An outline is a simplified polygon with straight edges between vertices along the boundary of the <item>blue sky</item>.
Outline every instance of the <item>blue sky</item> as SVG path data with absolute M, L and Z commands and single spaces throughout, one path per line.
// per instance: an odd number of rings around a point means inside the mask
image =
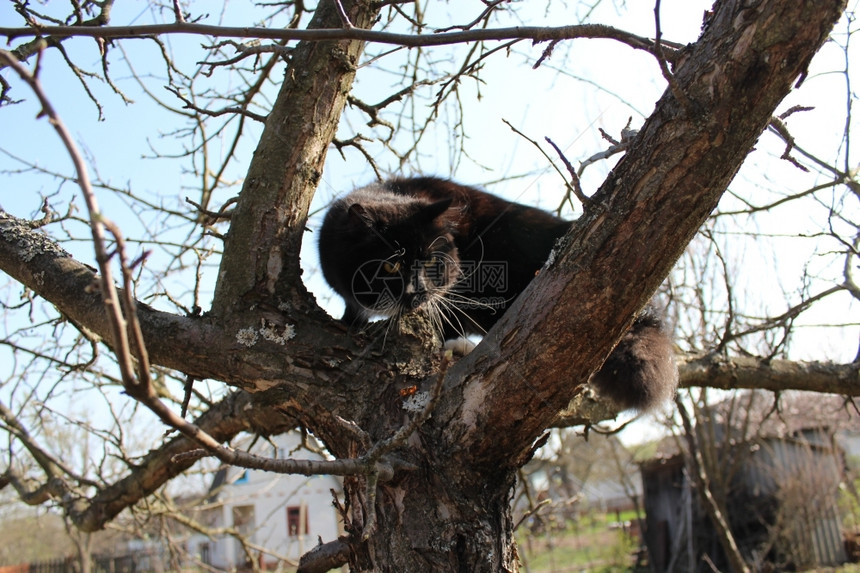
M 482 186 L 509 199 L 554 209 L 561 197 L 562 183 L 540 154 L 502 121 L 507 120 L 535 140 L 551 137 L 575 163 L 605 149 L 598 128 L 617 136 L 630 118 L 635 129 L 651 111 L 666 85 L 653 58 L 608 40 L 576 40 L 556 47 L 556 55 L 537 70 L 530 68 L 544 48 L 523 43 L 486 61 L 481 84 L 462 82 L 459 106 L 446 106 L 421 148 L 420 158 L 403 173 L 392 156 L 379 154 L 381 169 L 398 174 L 422 173 L 453 177 L 462 182 Z M 154 154 L 180 153 L 185 143 L 175 132 L 186 125 L 154 103 L 131 76 L 129 61 L 155 96 L 169 106 L 182 107 L 178 99 L 164 88 L 167 72 L 153 41 L 128 39 L 112 49 L 110 75 L 134 103 L 126 103 L 99 81 L 88 82 L 103 108 L 103 119 L 56 50 L 46 51 L 39 74 L 48 95 L 101 179 L 117 187 L 127 186 L 152 202 L 190 213 L 185 197 L 197 198 L 200 180 L 183 162 L 153 159 Z M 729 262 L 736 274 L 735 288 L 749 315 L 783 312 L 788 300 L 797 300 L 803 274 L 811 275 L 810 292 L 822 291 L 840 278 L 842 260 L 829 254 L 840 245 L 818 235 L 826 226 L 829 197 L 814 205 L 787 206 L 767 215 L 737 219 L 720 228 Z M 80 208 L 84 206 L 76 185 L 26 169 L 28 162 L 52 172 L 71 174 L 71 161 L 48 122 L 40 118 L 31 93 L 7 69 L 1 73 L 15 86 L 13 96 L 25 100 L 19 105 L 0 108 L 0 207 L 17 216 L 34 217 L 45 196 L 61 211 L 72 196 Z M 778 113 L 798 104 L 815 108 L 790 118 L 789 127 L 799 142 L 828 161 L 838 156 L 845 106 L 844 55 L 836 45 L 827 45 L 815 60 L 804 85 L 781 104 Z M 843 361 L 853 360 L 860 336 L 856 304 L 841 295 L 819 305 L 801 320 L 791 351 L 795 358 Z M 730 188 L 761 204 L 821 182 L 821 175 L 805 175 L 778 159 L 783 146 L 773 135 L 764 135 Z M 330 200 L 374 179 L 363 158 L 352 149 L 343 156 L 331 150 L 313 210 L 319 213 Z M 683 43 L 695 41 L 709 1 L 667 0 L 662 3 L 663 38 Z M 653 4 L 645 2 L 604 2 L 596 9 L 590 21 L 609 23 L 644 36 L 654 36 Z M 113 191 L 98 190 L 102 211 L 143 242 L 133 246 L 139 253 L 152 247 L 142 226 L 157 224 L 154 214 L 141 211 Z M 372 103 L 394 91 L 398 53 L 381 60 L 389 72 L 359 73 L 354 93 Z M 316 271 L 315 242 L 310 234 L 302 253 L 306 282 L 321 304 L 337 317 L 343 307 Z M 200 46 L 206 38 L 169 35 L 164 42 L 185 73 L 193 73 L 206 53 Z M 529 2 L 523 24 L 570 24 L 572 11 L 583 7 L 575 2 L 553 2 L 551 11 L 541 2 Z M 252 123 L 226 178 L 237 183 L 213 198 L 215 207 L 237 192 L 261 127 Z M 249 4 L 229 3 L 229 12 L 221 12 L 217 3 L 194 2 L 194 14 L 209 13 L 205 23 L 251 24 Z M 481 1 L 428 2 L 428 19 L 444 24 L 448 15 L 461 21 L 482 11 Z M 143 8 L 143 3 L 117 2 L 112 15 L 113 25 L 154 23 L 171 16 Z M 77 65 L 97 71 L 102 63 L 94 40 L 79 37 L 64 43 Z M 613 164 L 601 161 L 587 170 L 582 182 L 587 193 L 596 190 Z M 81 261 L 93 264 L 92 247 L 85 241 L 73 241 L 65 246 Z M 186 306 L 191 301 L 187 275 L 167 285 Z M 457 48 L 437 48 L 429 52 L 440 66 L 455 64 Z M 236 79 L 217 71 L 209 78 L 198 76 L 199 85 L 219 88 Z M 363 129 L 364 116 L 353 110 L 341 123 L 342 133 Z M 231 141 L 229 132 L 212 140 L 214 156 L 222 154 Z M 462 111 L 465 139 L 452 142 L 451 132 Z M 17 22 L 9 3 L 1 3 L 0 22 Z M 855 200 L 841 207 L 848 217 L 858 220 Z M 214 270 L 204 277 L 204 298 L 214 285 Z M 6 284 L 6 296 L 13 300 L 21 288 Z M 184 238 L 184 231 L 167 231 L 157 237 Z M 156 251 L 151 262 L 154 266 L 171 253 Z M 176 311 L 163 299 L 154 299 L 153 305 Z M 729 208 L 738 203 L 727 197 L 722 207 Z M 308 223 L 312 230 L 319 226 L 318 215 Z M 379 46 L 369 46 L 368 55 L 382 51 Z M 756 240 L 741 235 L 751 231 L 758 233 Z M 839 323 L 850 324 L 838 329 L 827 326 Z M 715 285 L 712 296 L 723 294 Z
M 508 54 L 488 59 L 482 72 L 483 86 L 463 82 L 460 99 L 466 136 L 466 154 L 454 153 L 450 136 L 455 111 L 448 106 L 409 171 L 453 177 L 469 184 L 483 185 L 506 198 L 553 208 L 559 203 L 561 182 L 536 150 L 504 124 L 505 119 L 536 141 L 550 136 L 573 160 L 581 160 L 606 148 L 597 128 L 617 136 L 630 117 L 634 128 L 641 124 L 666 85 L 653 58 L 612 41 L 578 40 L 556 48 L 558 54 L 570 50 L 570 60 L 555 56 L 536 71 L 530 66 L 544 49 L 520 43 Z M 134 103 L 125 103 L 100 81 L 88 82 L 103 108 L 103 119 L 56 50 L 46 51 L 39 74 L 46 92 L 102 179 L 118 187 L 128 186 L 153 202 L 188 211 L 185 196 L 195 199 L 200 180 L 179 161 L 154 160 L 154 153 L 178 153 L 186 142 L 176 137 L 177 118 L 153 103 L 132 78 L 126 60 L 148 81 L 148 88 L 167 105 L 181 107 L 179 100 L 164 88 L 165 68 L 152 41 L 121 41 L 122 53 L 113 48 L 110 70 L 113 80 Z M 48 123 L 35 117 L 38 110 L 26 88 L 17 83 L 13 95 L 26 100 L 22 104 L 0 109 L 0 206 L 15 215 L 33 216 L 46 195 L 58 206 L 79 193 L 75 186 L 49 177 L 19 172 L 24 166 L 11 155 L 53 171 L 71 174 L 71 161 Z M 842 53 L 828 46 L 816 60 L 810 78 L 779 107 L 814 105 L 816 109 L 791 117 L 789 125 L 797 140 L 826 159 L 834 158 L 844 115 L 844 77 L 831 72 L 840 68 Z M 779 303 L 816 250 L 813 242 L 787 238 L 734 243 L 733 254 L 750 295 Z M 777 189 L 798 189 L 798 180 L 814 181 L 774 159 L 782 147 L 774 136 L 765 136 L 732 187 L 762 188 L 753 192 L 764 201 Z M 331 151 L 313 211 L 319 212 L 333 198 L 374 179 L 364 159 L 349 149 L 344 155 Z M 665 39 L 684 43 L 695 40 L 709 2 L 663 1 L 661 22 Z M 645 36 L 653 36 L 653 5 L 629 2 L 616 9 L 614 3 L 604 2 L 595 10 L 591 21 L 606 22 Z M 813 233 L 822 227 L 821 212 L 785 209 L 776 216 L 749 220 L 761 234 L 788 234 L 799 228 Z M 163 39 L 182 70 L 190 74 L 206 55 L 200 46 L 206 38 L 169 35 Z M 317 277 L 314 241 L 308 241 L 303 253 L 309 286 L 333 314 L 340 314 L 340 303 Z M 354 93 L 372 102 L 391 92 L 395 79 L 390 73 L 359 74 Z M 112 14 L 113 24 L 143 24 L 171 18 L 169 14 L 151 11 L 135 3 L 118 3 Z M 582 8 L 554 2 L 550 11 L 541 3 L 531 3 L 523 24 L 566 24 L 569 11 Z M 110 192 L 98 191 L 104 213 L 129 229 L 144 216 Z M 193 14 L 210 14 L 203 22 L 253 23 L 234 2 L 222 13 L 218 3 L 192 3 Z M 101 60 L 94 40 L 80 37 L 66 42 L 65 47 L 82 68 L 99 70 Z M 428 19 L 442 23 L 447 16 L 460 19 L 481 9 L 481 2 L 428 3 Z M 244 139 L 228 177 L 239 183 L 250 160 L 258 127 L 251 122 L 251 136 Z M 583 181 L 586 192 L 596 190 L 613 162 L 602 162 L 587 169 Z M 92 263 L 92 252 L 88 244 L 79 241 L 67 247 L 79 258 Z M 381 169 L 402 174 L 391 157 L 380 157 Z M 359 113 L 345 116 L 342 132 L 364 120 Z M 0 21 L 17 21 L 8 3 L 0 6 Z M 453 59 L 453 49 L 440 48 L 431 52 L 438 60 Z M 213 86 L 230 79 L 217 71 L 207 83 Z M 849 352 L 831 346 L 824 352 L 845 359 Z M 743 269 L 762 268 L 765 263 L 772 268 L 766 273 L 743 273 Z M 239 188 L 234 187 L 214 202 L 225 200 Z M 215 145 L 230 143 L 226 136 Z M 7 70 L 3 76 L 15 83 Z M 370 46 L 368 54 L 381 48 Z

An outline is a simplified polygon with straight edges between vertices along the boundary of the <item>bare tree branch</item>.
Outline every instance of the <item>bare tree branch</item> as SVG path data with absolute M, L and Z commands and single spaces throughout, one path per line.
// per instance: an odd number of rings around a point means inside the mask
M 725 516 L 726 511 L 717 500 L 712 491 L 710 481 L 706 472 L 704 459 L 688 414 L 682 400 L 676 398 L 676 406 L 682 419 L 684 432 L 688 447 L 690 471 L 696 485 L 696 489 L 701 499 L 707 513 L 715 527 L 719 541 L 729 561 L 733 573 L 745 573 L 750 570 L 743 558 Z
M 704 357 L 684 359 L 679 365 L 681 385 L 685 387 L 708 387 L 724 389 L 757 388 L 775 391 L 792 390 L 805 390 L 851 396 L 860 396 L 860 367 L 856 364 L 835 364 L 823 362 L 802 362 L 739 356 L 729 358 L 719 355 L 709 355 Z
M 604 25 L 590 24 L 555 27 L 525 27 L 490 29 L 480 29 L 424 35 L 400 34 L 352 27 L 327 29 L 279 29 L 246 27 L 239 28 L 188 23 L 103 27 L 91 26 L 42 26 L 38 29 L 0 27 L 0 35 L 12 40 L 20 37 L 41 36 L 60 38 L 79 36 L 116 39 L 175 34 L 203 35 L 210 37 L 225 37 L 309 41 L 354 40 L 412 47 L 435 46 L 486 41 L 529 40 L 540 42 L 567 40 L 581 38 L 616 40 L 636 49 L 654 53 L 654 46 L 651 40 Z M 666 54 L 668 60 L 672 55 Z

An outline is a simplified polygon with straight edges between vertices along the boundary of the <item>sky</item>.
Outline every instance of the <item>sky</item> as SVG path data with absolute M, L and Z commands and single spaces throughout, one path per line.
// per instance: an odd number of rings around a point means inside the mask
M 617 135 L 631 117 L 634 127 L 641 123 L 664 88 L 653 60 L 645 55 L 606 40 L 585 40 L 556 48 L 560 53 L 570 48 L 577 66 L 561 75 L 553 68 L 564 63 L 561 58 L 551 59 L 538 71 L 530 68 L 544 47 L 516 46 L 509 55 L 488 59 L 482 72 L 483 85 L 464 83 L 461 89 L 468 155 L 457 155 L 451 145 L 450 130 L 458 111 L 445 106 L 439 125 L 427 138 L 419 161 L 405 173 L 389 158 L 381 158 L 381 168 L 390 174 L 430 174 L 453 177 L 467 184 L 483 185 L 514 176 L 514 182 L 491 185 L 488 190 L 513 200 L 555 208 L 562 182 L 550 172 L 543 157 L 503 122 L 508 121 L 533 139 L 550 137 L 574 158 L 585 158 L 605 148 L 597 128 Z M 118 187 L 127 186 L 156 203 L 188 211 L 185 196 L 194 197 L 200 181 L 179 162 L 154 161 L 155 153 L 180 153 L 183 143 L 176 136 L 176 117 L 156 105 L 131 78 L 129 61 L 143 77 L 156 78 L 148 87 L 163 104 L 179 108 L 181 103 L 156 80 L 166 75 L 155 45 L 145 40 L 121 42 L 110 67 L 111 78 L 134 103 L 127 104 L 103 83 L 88 83 L 103 108 L 102 116 L 56 51 L 48 51 L 42 60 L 40 78 L 49 97 L 91 162 L 91 174 Z M 48 123 L 34 119 L 39 110 L 24 87 L 17 88 L 13 95 L 26 101 L 0 111 L 0 180 L 4 180 L 0 206 L 15 215 L 27 217 L 36 215 L 45 195 L 57 206 L 80 192 L 71 184 L 24 171 L 26 161 L 55 172 L 70 173 L 71 161 Z M 347 149 L 344 156 L 331 151 L 312 211 L 319 215 L 331 199 L 373 180 L 373 175 L 360 155 Z M 693 41 L 697 36 L 705 2 L 664 2 L 664 36 L 680 42 Z M 342 305 L 316 274 L 316 241 L 309 240 L 302 251 L 309 287 L 332 314 L 339 315 Z M 164 40 L 184 71 L 196 69 L 194 63 L 206 57 L 200 37 L 170 36 Z M 360 73 L 354 91 L 368 102 L 388 95 L 396 79 L 391 72 Z M 103 212 L 130 230 L 142 215 L 113 192 L 101 190 L 97 193 Z M 428 3 L 428 20 L 443 22 L 480 13 L 482 2 Z M 111 15 L 116 25 L 151 23 L 170 16 L 141 9 L 140 3 L 117 3 Z M 542 3 L 532 3 L 533 13 L 524 24 L 567 24 L 570 12 L 582 10 L 572 3 L 554 2 L 554 11 L 545 11 Z M 65 46 L 79 66 L 97 70 L 101 66 L 95 41 L 82 38 L 69 40 Z M 232 12 L 220 13 L 217 3 L 192 3 L 193 14 L 208 14 L 203 23 L 248 21 L 237 3 L 228 4 Z M 227 179 L 240 182 L 252 154 L 258 126 L 251 121 L 250 136 L 244 140 Z M 625 29 L 644 35 L 650 35 L 654 16 L 642 3 L 631 3 L 639 12 L 624 18 Z M 611 165 L 598 163 L 583 176 L 586 189 L 595 190 Z M 92 263 L 92 248 L 83 241 L 66 246 L 75 256 Z M 453 62 L 452 48 L 438 48 L 430 54 L 442 63 Z M 354 113 L 343 118 L 342 131 L 361 124 L 365 117 Z M 0 4 L 0 21 L 17 21 L 8 4 Z M 230 142 L 228 133 L 212 141 L 223 150 Z M 617 17 L 612 3 L 606 2 L 608 17 Z M 210 83 L 232 80 L 216 73 Z M 566 102 L 568 92 L 578 94 L 573 105 Z M 319 216 L 310 220 L 311 229 L 319 226 Z M 225 201 L 235 187 L 215 200 Z M 592 20 L 602 21 L 603 14 L 595 13 Z M 368 52 L 384 49 L 373 45 Z
M 555 55 L 536 70 L 531 67 L 544 48 L 523 43 L 485 62 L 481 84 L 463 82 L 458 106 L 445 106 L 438 125 L 428 133 L 419 158 L 405 173 L 391 157 L 380 155 L 380 167 L 388 174 L 434 174 L 482 187 L 511 200 L 553 208 L 560 202 L 562 182 L 534 147 L 510 129 L 505 120 L 534 140 L 553 139 L 572 160 L 581 161 L 606 148 L 598 129 L 617 136 L 629 120 L 633 129 L 641 125 L 664 90 L 665 82 L 651 57 L 609 40 L 578 40 L 558 46 Z M 154 154 L 180 153 L 185 144 L 177 131 L 186 127 L 153 101 L 132 77 L 130 64 L 147 82 L 152 95 L 168 107 L 182 107 L 178 99 L 164 88 L 165 69 L 154 43 L 146 40 L 122 41 L 111 59 L 110 75 L 134 103 L 127 103 L 101 82 L 88 83 L 103 107 L 101 114 L 55 49 L 47 51 L 40 64 L 40 78 L 50 99 L 89 160 L 92 173 L 118 187 L 128 186 L 154 203 L 189 211 L 185 196 L 194 198 L 200 179 L 179 162 L 153 160 Z M 811 275 L 809 292 L 819 292 L 839 279 L 841 262 L 829 254 L 839 246 L 819 237 L 828 200 L 817 206 L 784 207 L 771 216 L 751 217 L 716 228 L 736 276 L 735 290 L 749 314 L 779 313 L 798 296 L 804 274 Z M 15 216 L 35 217 L 45 196 L 58 207 L 74 196 L 80 209 L 84 205 L 74 184 L 34 172 L 29 163 L 51 172 L 71 174 L 70 159 L 24 86 L 6 70 L 1 73 L 16 87 L 13 96 L 24 102 L 0 109 L 0 206 Z M 791 117 L 788 124 L 794 136 L 809 150 L 830 161 L 840 152 L 838 136 L 844 128 L 846 83 L 844 55 L 837 45 L 827 45 L 815 60 L 805 83 L 779 106 L 778 113 L 798 104 L 815 108 Z M 803 317 L 791 348 L 792 358 L 849 361 L 856 355 L 860 332 L 856 303 L 841 295 L 819 305 Z M 762 203 L 821 181 L 819 176 L 802 174 L 778 159 L 783 147 L 775 137 L 765 135 L 730 188 Z M 308 227 L 317 229 L 323 209 L 332 199 L 374 179 L 361 155 L 348 149 L 343 155 L 331 150 Z M 680 43 L 695 42 L 709 2 L 693 0 L 664 0 L 661 11 L 663 38 Z M 654 36 L 653 3 L 603 1 L 588 20 L 612 24 L 638 35 Z M 143 237 L 137 251 L 149 249 L 143 225 L 155 225 L 153 218 L 113 191 L 98 191 L 102 210 L 132 236 Z M 585 12 L 580 2 L 522 3 L 524 25 L 566 25 Z M 337 317 L 343 306 L 316 271 L 316 241 L 309 239 L 302 254 L 306 283 L 321 305 Z M 372 103 L 391 92 L 395 84 L 396 54 L 381 60 L 386 71 L 359 74 L 355 94 Z M 429 20 L 441 24 L 479 14 L 484 4 L 476 0 L 425 3 Z M 248 3 L 230 3 L 224 12 L 219 3 L 195 2 L 190 5 L 194 14 L 206 14 L 203 23 L 247 24 Z M 184 72 L 191 73 L 205 56 L 200 37 L 169 36 L 164 41 Z M 253 153 L 255 136 L 262 129 L 253 122 L 226 177 L 237 184 L 212 199 L 216 205 L 236 192 Z M 113 25 L 148 24 L 170 17 L 138 2 L 117 2 L 112 14 Z M 64 44 L 79 66 L 97 71 L 101 64 L 96 42 L 80 37 Z M 583 176 L 586 193 L 595 191 L 614 163 L 610 161 L 592 165 Z M 87 241 L 73 241 L 65 247 L 81 260 L 92 265 L 93 251 Z M 437 48 L 430 53 L 438 68 L 457 62 L 452 48 Z M 199 73 L 196 82 L 202 87 L 216 87 L 235 80 L 217 71 L 208 78 Z M 342 121 L 341 133 L 363 129 L 363 116 L 353 110 Z M 465 123 L 462 154 L 451 143 L 452 126 L 462 118 Z M 229 132 L 212 137 L 214 152 L 223 154 L 230 142 Z M 1 3 L 0 22 L 18 22 L 9 3 Z M 169 284 L 188 305 L 191 286 Z M 857 220 L 856 201 L 842 206 L 847 217 Z M 212 291 L 214 271 L 204 277 L 203 296 Z M 164 310 L 177 310 L 167 300 L 147 300 Z M 6 284 L 3 295 L 14 300 L 20 288 Z M 731 209 L 738 204 L 728 196 L 720 208 Z M 755 241 L 738 235 L 752 230 L 759 234 Z M 388 50 L 370 45 L 368 55 Z M 170 253 L 154 253 L 153 263 Z M 843 329 L 830 328 L 833 323 L 849 324 Z M 713 297 L 723 294 L 717 285 Z

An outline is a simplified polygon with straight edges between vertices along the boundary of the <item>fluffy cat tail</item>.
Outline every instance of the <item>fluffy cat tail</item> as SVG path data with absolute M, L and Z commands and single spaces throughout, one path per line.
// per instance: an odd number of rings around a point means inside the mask
M 678 382 L 678 373 L 674 358 L 672 341 L 663 329 L 662 321 L 650 306 L 643 310 L 600 369 L 591 377 L 590 382 L 597 390 L 599 394 L 610 399 L 623 409 L 632 409 L 645 412 L 652 409 L 673 398 Z

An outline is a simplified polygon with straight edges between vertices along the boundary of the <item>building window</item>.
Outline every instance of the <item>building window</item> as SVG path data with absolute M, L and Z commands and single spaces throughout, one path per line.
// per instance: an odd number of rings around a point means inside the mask
M 205 565 L 212 565 L 211 556 L 211 548 L 209 543 L 202 543 L 198 546 L 200 562 Z
M 309 532 L 309 522 L 307 508 L 304 504 L 300 506 L 291 506 L 287 507 L 287 527 L 288 535 L 291 536 L 307 535 Z

